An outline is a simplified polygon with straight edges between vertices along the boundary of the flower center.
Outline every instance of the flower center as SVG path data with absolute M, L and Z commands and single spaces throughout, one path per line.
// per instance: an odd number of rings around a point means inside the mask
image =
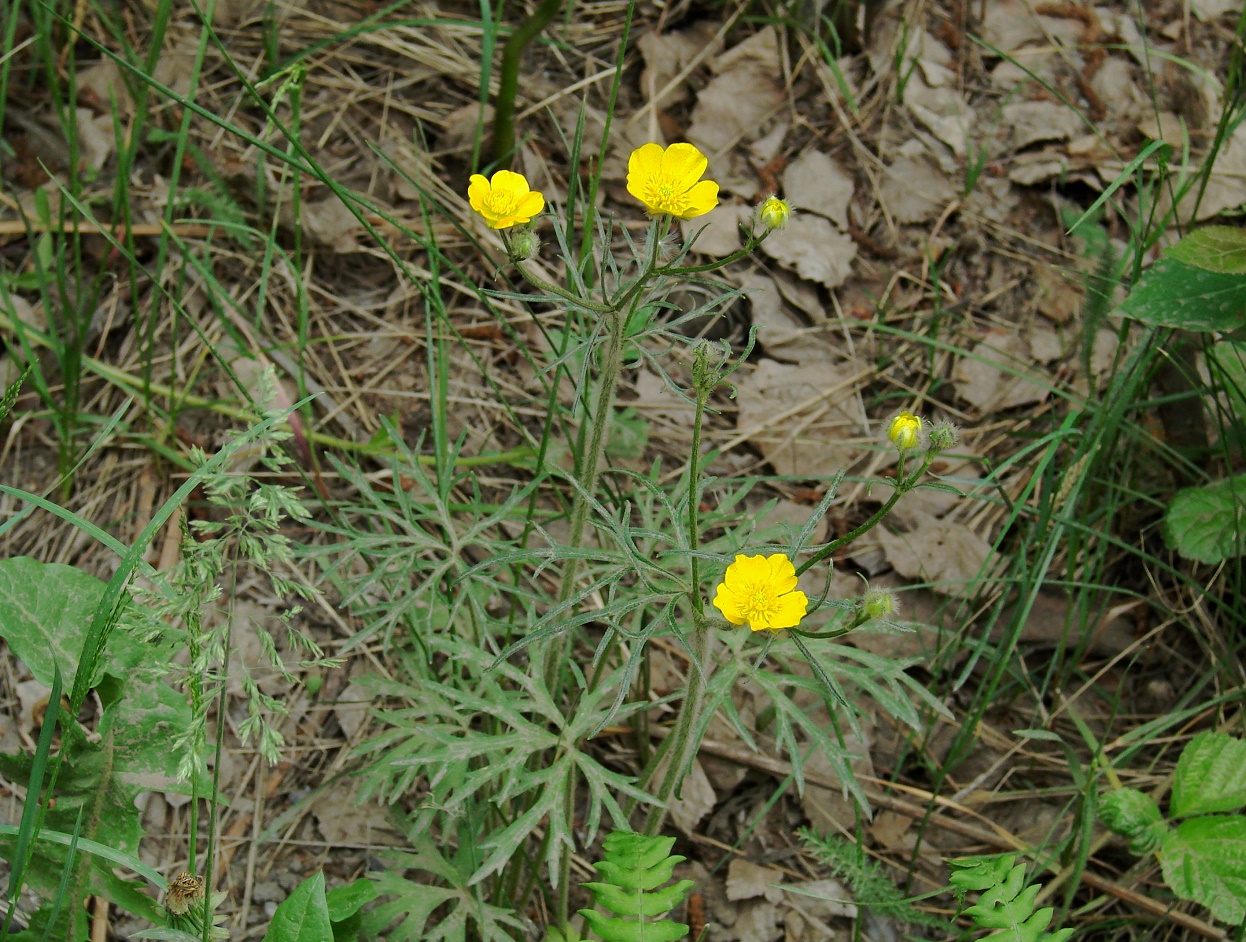
M 486 206 L 491 212 L 500 217 L 506 217 L 514 214 L 517 208 L 519 200 L 515 194 L 495 191 L 491 193 L 486 201 Z
M 652 207 L 656 207 L 666 211 L 677 211 L 680 207 L 680 201 L 683 194 L 679 189 L 674 181 L 669 178 L 659 178 L 650 182 L 650 196 L 647 201 Z
M 745 615 L 751 619 L 760 619 L 765 616 L 776 611 L 778 607 L 778 600 L 772 590 L 768 586 L 755 584 L 751 586 L 743 593 L 745 601 L 743 607 Z

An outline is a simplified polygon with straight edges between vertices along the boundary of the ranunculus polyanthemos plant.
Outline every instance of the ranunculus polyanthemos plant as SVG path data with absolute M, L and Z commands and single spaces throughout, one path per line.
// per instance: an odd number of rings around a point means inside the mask
M 791 763 L 802 788 L 804 756 L 816 745 L 862 807 L 868 803 L 853 778 L 844 736 L 858 724 L 855 695 L 865 692 L 887 712 L 918 729 L 922 710 L 944 708 L 904 670 L 906 666 L 834 641 L 851 630 L 895 613 L 895 597 L 874 590 L 853 601 L 828 601 L 812 568 L 877 524 L 903 494 L 922 483 L 936 449 L 948 446 L 951 432 L 923 435 L 923 421 L 907 411 L 883 431 L 899 453 L 891 498 L 853 532 L 826 544 L 808 545 L 815 524 L 835 500 L 835 480 L 803 529 L 781 548 L 751 537 L 753 521 L 727 510 L 745 494 L 718 484 L 713 507 L 706 506 L 701 431 L 715 398 L 750 351 L 688 338 L 678 328 L 719 311 L 738 295 L 709 276 L 747 255 L 791 216 L 790 206 L 776 197 L 765 198 L 743 232 L 743 248 L 722 260 L 693 261 L 696 223 L 720 201 L 705 155 L 689 143 L 640 146 L 628 161 L 627 190 L 650 215 L 642 239 L 599 216 L 587 258 L 572 248 L 583 242 L 519 172 L 472 176 L 468 192 L 471 207 L 501 237 L 512 270 L 536 292 L 497 294 L 511 302 L 558 311 L 546 371 L 572 373 L 578 398 L 567 429 L 576 460 L 570 473 L 548 460 L 501 514 L 524 509 L 541 480 L 564 479 L 568 520 L 562 539 L 478 553 L 487 560 L 455 574 L 448 609 L 475 614 L 428 640 L 420 663 L 447 666 L 400 693 L 417 706 L 385 716 L 392 729 L 373 746 L 381 758 L 368 774 L 373 791 L 395 798 L 422 780 L 428 798 L 412 822 L 412 833 L 456 833 L 458 847 L 472 847 L 462 877 L 464 887 L 491 881 L 496 899 L 521 908 L 529 892 L 546 892 L 552 924 L 567 930 L 571 853 L 585 851 L 605 821 L 655 834 L 696 756 L 712 715 L 721 714 L 751 746 L 763 734 Z M 692 407 L 691 442 L 680 470 L 645 474 L 605 465 L 606 446 L 617 423 L 615 400 L 621 370 L 643 361 Z M 687 656 L 687 682 L 677 696 L 654 702 L 646 688 L 652 639 L 669 637 Z M 585 743 L 608 730 L 630 734 L 642 771 L 632 778 L 602 763 Z M 731 697 L 744 683 L 767 701 L 764 729 L 746 729 Z M 693 310 L 678 309 L 672 291 L 692 283 L 711 298 Z M 506 624 L 471 637 L 465 623 L 491 624 L 501 596 L 511 599 Z M 832 723 L 808 715 L 810 696 L 827 703 Z M 462 829 L 492 819 L 498 823 L 473 839 Z M 555 250 L 542 259 L 538 230 L 551 234 Z M 474 584 L 483 585 L 490 602 L 470 603 Z M 447 574 L 461 556 L 456 544 L 447 548 Z M 422 487 L 435 498 L 445 487 L 429 479 Z M 695 223 L 678 239 L 676 220 Z M 408 473 L 424 481 L 424 472 L 413 462 Z M 671 376 L 691 377 L 684 389 Z M 558 284 L 543 274 L 559 270 Z

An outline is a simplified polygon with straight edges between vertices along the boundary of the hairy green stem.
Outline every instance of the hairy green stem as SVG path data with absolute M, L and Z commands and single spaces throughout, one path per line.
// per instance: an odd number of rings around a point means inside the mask
M 494 154 L 496 166 L 503 169 L 509 169 L 515 149 L 515 132 L 514 128 L 515 100 L 517 96 L 520 58 L 528 45 L 555 17 L 562 5 L 561 0 L 543 0 L 538 7 L 512 34 L 504 46 L 499 77 L 499 89 L 495 106 L 494 133 Z
M 879 509 L 864 522 L 844 536 L 836 539 L 825 545 L 812 556 L 796 567 L 796 574 L 800 575 L 842 547 L 854 541 L 877 525 L 891 510 L 902 496 L 914 487 L 933 461 L 934 453 L 928 453 L 925 457 L 922 465 L 916 473 L 907 478 L 903 476 L 902 465 L 895 482 L 893 494 Z

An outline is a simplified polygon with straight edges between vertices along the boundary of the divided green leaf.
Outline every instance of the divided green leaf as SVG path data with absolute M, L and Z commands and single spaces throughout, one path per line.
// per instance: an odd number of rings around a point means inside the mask
M 1222 331 L 1241 326 L 1246 318 L 1246 275 L 1209 271 L 1169 257 L 1155 263 L 1143 274 L 1121 306 L 1120 313 L 1154 326 L 1164 326 L 1196 331 Z
M 1246 816 L 1209 815 L 1181 822 L 1164 840 L 1160 856 L 1163 875 L 1170 888 L 1180 897 L 1193 900 L 1207 907 L 1217 919 L 1236 925 L 1246 920 Z
M 615 915 L 610 916 L 588 909 L 579 911 L 592 931 L 608 942 L 676 942 L 687 934 L 689 926 L 667 919 L 655 919 L 680 904 L 694 885 L 694 881 L 684 880 L 659 889 L 660 885 L 670 879 L 674 866 L 686 858 L 669 854 L 675 838 L 667 837 L 652 837 L 625 831 L 615 831 L 606 837 L 603 843 L 605 858 L 595 866 L 604 880 L 583 885 L 593 893 L 596 903 Z
M 1176 767 L 1171 800 L 1171 813 L 1174 818 L 1200 814 L 1231 812 L 1246 806 L 1246 740 L 1238 739 L 1224 733 L 1208 731 L 1196 735 L 1184 749 Z
M 1206 486 L 1183 489 L 1175 495 L 1165 516 L 1163 528 L 1167 542 L 1186 558 L 1213 565 L 1246 552 L 1246 475 L 1239 475 Z
M 1168 257 L 1205 270 L 1222 273 L 1246 274 L 1246 230 L 1228 226 L 1208 226 L 1188 234 L 1166 252 Z

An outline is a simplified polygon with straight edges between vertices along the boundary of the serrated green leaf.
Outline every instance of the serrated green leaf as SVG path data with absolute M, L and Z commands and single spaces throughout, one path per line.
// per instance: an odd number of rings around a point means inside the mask
M 1207 353 L 1209 367 L 1213 368 L 1212 377 L 1224 391 L 1238 421 L 1246 421 L 1246 344 L 1225 339 L 1212 346 Z
M 680 904 L 693 885 L 693 881 L 682 881 L 670 886 L 649 892 L 625 889 L 608 883 L 592 882 L 582 885 L 592 891 L 599 905 L 620 916 L 638 916 L 649 917 L 661 915 L 670 911 Z
M 1180 897 L 1193 900 L 1208 908 L 1217 919 L 1236 926 L 1246 919 L 1246 816 L 1210 815 L 1181 822 L 1164 840 L 1160 855 L 1163 875 L 1170 888 Z
M 1199 814 L 1231 812 L 1246 806 L 1246 740 L 1237 739 L 1225 733 L 1210 731 L 1197 734 L 1183 750 L 1175 772 L 1171 803 L 1171 813 L 1174 818 Z
M 609 917 L 591 910 L 579 910 L 593 932 L 610 942 L 677 942 L 685 937 L 690 929 L 687 925 L 667 920 L 645 923 Z
M 1157 262 L 1144 272 L 1119 309 L 1120 313 L 1154 326 L 1165 326 L 1197 331 L 1215 331 L 1230 330 L 1242 325 L 1246 306 L 1246 275 L 1212 272 L 1168 257 Z
M 1192 266 L 1215 272 L 1241 274 L 1246 273 L 1246 229 L 1226 226 L 1206 226 L 1187 235 L 1165 252 L 1168 257 Z
M 1176 494 L 1165 515 L 1163 530 L 1167 542 L 1184 557 L 1212 565 L 1246 552 L 1246 475 L 1239 475 L 1206 486 L 1183 489 Z
M 288 898 L 276 908 L 263 942 L 328 942 L 333 932 L 325 894 L 325 882 L 323 872 L 318 872 L 294 889 Z
M 1149 795 L 1134 789 L 1122 788 L 1107 793 L 1101 796 L 1098 809 L 1099 817 L 1112 832 L 1136 841 L 1146 836 L 1154 825 L 1163 823 L 1163 816 L 1155 802 Z M 1148 846 L 1135 852 L 1143 853 L 1155 848 Z

